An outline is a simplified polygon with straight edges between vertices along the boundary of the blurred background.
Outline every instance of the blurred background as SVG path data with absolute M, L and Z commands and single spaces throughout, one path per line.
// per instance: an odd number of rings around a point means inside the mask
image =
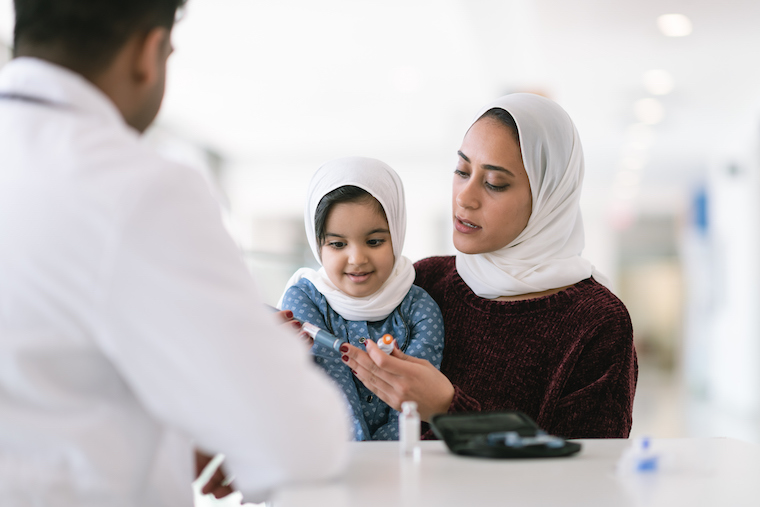
M 633 434 L 659 437 L 724 436 L 760 443 L 760 209 L 760 2 L 754 0 L 426 0 L 190 0 L 176 29 L 164 107 L 145 140 L 170 157 L 181 160 L 204 173 L 218 198 L 231 234 L 236 239 L 268 302 L 275 304 L 289 275 L 298 267 L 315 264 L 304 235 L 302 211 L 308 179 L 321 163 L 339 156 L 362 155 L 381 159 L 399 171 L 406 188 L 409 220 L 405 254 L 412 259 L 451 253 L 450 186 L 456 151 L 472 116 L 482 105 L 502 94 L 520 91 L 538 92 L 559 102 L 576 122 L 586 153 L 586 177 L 582 204 L 588 241 L 584 255 L 612 279 L 612 287 L 631 312 L 640 364 Z M 12 0 L 0 0 L 0 67 L 10 58 L 13 21 Z

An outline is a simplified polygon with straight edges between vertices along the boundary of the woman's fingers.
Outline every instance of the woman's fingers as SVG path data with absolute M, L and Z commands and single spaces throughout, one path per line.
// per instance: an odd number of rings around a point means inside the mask
M 390 355 L 385 353 L 371 340 L 366 340 L 365 345 L 367 352 L 379 369 L 386 373 L 396 376 L 401 376 L 409 374 L 410 363 L 425 364 L 429 364 L 428 361 L 406 355 L 399 348 L 394 348 Z
M 293 320 L 293 312 L 289 310 L 281 310 L 274 313 L 281 322 L 286 323 L 292 320 Z
M 400 350 L 396 349 L 389 355 L 380 350 L 374 342 L 367 340 L 365 344 L 366 352 L 354 347 L 349 347 L 349 351 L 345 354 L 348 358 L 346 362 L 360 381 L 369 389 L 377 395 L 390 406 L 396 410 L 400 410 L 402 401 L 417 401 L 410 389 L 410 383 L 415 377 L 415 373 L 408 368 L 413 365 L 412 358 L 404 354 Z M 422 362 L 429 365 L 427 361 Z
M 390 363 L 404 361 L 399 357 L 391 357 L 387 354 L 379 349 L 375 343 L 370 340 L 366 340 L 364 344 L 366 351 L 362 351 L 358 348 L 350 346 L 347 355 L 349 359 L 348 364 L 354 371 L 359 371 L 356 366 L 366 372 L 367 376 L 376 376 L 386 382 L 391 382 L 396 375 L 395 371 L 399 371 L 398 367 L 393 367 Z M 398 350 L 398 352 L 404 358 L 406 356 Z M 352 361 L 356 362 L 355 366 Z
M 289 310 L 282 310 L 277 312 L 276 313 L 277 319 L 281 321 L 283 326 L 298 334 L 302 341 L 310 347 L 313 345 L 313 339 L 306 333 L 302 329 L 302 323 L 299 321 L 293 318 L 293 312 Z
M 388 399 L 392 397 L 395 390 L 392 384 L 388 381 L 391 377 L 388 373 L 383 371 L 374 361 L 367 352 L 351 345 L 345 344 L 342 350 L 344 361 L 358 379 L 369 389 L 390 405 L 394 406 Z M 377 351 L 381 354 L 386 355 L 381 351 Z
M 381 368 L 370 354 L 369 350 L 365 351 L 348 344 L 344 344 L 341 351 L 347 350 L 343 354 L 344 361 L 351 369 L 357 373 L 359 377 L 368 379 L 379 374 L 383 377 L 387 377 L 388 373 L 381 369 Z M 386 354 L 378 350 L 375 344 L 375 348 L 380 354 L 384 355 Z M 387 382 L 385 378 L 381 379 Z
M 399 350 L 394 349 L 390 356 L 381 351 L 374 342 L 368 341 L 365 344 L 366 352 L 351 346 L 346 346 L 345 361 L 360 381 L 390 406 L 399 411 L 402 401 L 415 401 L 418 405 L 418 409 L 423 420 L 428 420 L 433 413 L 446 412 L 454 396 L 454 388 L 450 381 L 434 366 L 425 360 L 405 355 Z

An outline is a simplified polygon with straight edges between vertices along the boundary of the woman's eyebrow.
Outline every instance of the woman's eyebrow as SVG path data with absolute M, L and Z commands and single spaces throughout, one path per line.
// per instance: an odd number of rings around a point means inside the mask
M 515 177 L 515 174 L 511 171 L 503 167 L 489 164 L 484 164 L 480 166 L 485 170 L 488 170 L 504 172 L 510 176 Z M 458 150 L 457 153 L 462 159 L 469 163 L 471 163 L 470 159 L 460 150 Z
M 481 167 L 485 170 L 487 170 L 503 172 L 513 177 L 515 176 L 514 173 L 509 170 L 505 168 L 500 166 L 496 166 L 488 164 L 481 165 Z

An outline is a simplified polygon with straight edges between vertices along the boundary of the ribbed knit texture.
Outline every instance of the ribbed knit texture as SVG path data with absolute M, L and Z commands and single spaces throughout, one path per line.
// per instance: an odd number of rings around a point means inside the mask
M 416 263 L 416 284 L 426 290 L 440 306 L 444 318 L 445 342 L 441 370 L 454 385 L 456 392 L 448 413 L 513 409 L 524 412 L 550 433 L 568 438 L 628 438 L 632 423 L 632 408 L 638 370 L 630 317 L 623 303 L 606 288 L 590 277 L 559 293 L 525 301 L 494 301 L 477 297 L 457 274 L 454 257 L 432 257 Z M 429 430 L 422 438 L 435 438 Z

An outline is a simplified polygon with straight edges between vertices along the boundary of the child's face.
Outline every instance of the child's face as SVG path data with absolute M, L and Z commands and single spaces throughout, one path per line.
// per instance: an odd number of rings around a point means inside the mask
M 394 264 L 394 257 L 391 237 L 387 220 L 377 209 L 377 204 L 368 202 L 336 203 L 330 210 L 325 226 L 325 242 L 321 249 L 321 260 L 329 278 L 340 290 L 352 297 L 364 297 L 375 293 L 391 275 Z

